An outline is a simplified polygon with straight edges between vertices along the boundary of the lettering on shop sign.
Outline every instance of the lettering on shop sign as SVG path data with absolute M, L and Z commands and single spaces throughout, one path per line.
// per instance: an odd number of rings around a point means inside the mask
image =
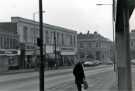
M 19 52 L 15 51 L 0 51 L 0 54 L 17 54 Z

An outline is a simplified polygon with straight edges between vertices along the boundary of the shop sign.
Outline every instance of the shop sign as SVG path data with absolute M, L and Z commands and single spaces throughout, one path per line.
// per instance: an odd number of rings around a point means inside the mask
M 16 50 L 11 50 L 13 51 L 9 50 L 0 50 L 0 55 L 8 55 L 6 56 L 11 55 L 19 55 L 18 51 Z
M 74 51 L 74 48 L 61 48 L 62 50 L 67 51 Z
M 76 53 L 74 52 L 61 52 L 61 55 L 76 55 Z

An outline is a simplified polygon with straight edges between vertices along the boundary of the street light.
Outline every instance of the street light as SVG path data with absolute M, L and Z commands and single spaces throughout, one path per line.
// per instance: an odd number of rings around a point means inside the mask
M 112 7 L 112 21 L 113 35 L 113 45 L 114 51 L 115 51 L 115 41 L 114 43 L 115 39 L 115 9 L 114 4 L 115 6 L 115 1 L 113 0 L 113 3 L 112 4 L 108 3 L 103 3 L 105 4 L 99 3 L 95 5 L 99 6 L 106 5 L 111 5 Z M 115 57 L 115 53 L 116 52 L 114 52 L 113 51 L 114 59 L 114 71 L 116 71 L 116 66 Z
M 35 18 L 37 13 L 38 14 L 39 14 L 39 10 L 38 12 L 34 12 L 33 15 L 34 27 L 34 45 L 36 45 L 36 28 L 35 30 L 36 26 L 35 28 L 36 22 Z M 45 13 L 44 9 L 42 12 L 43 13 Z
M 37 36 L 36 31 L 36 19 L 35 21 L 36 14 L 39 14 L 39 10 L 38 12 L 34 12 L 33 15 L 34 27 L 33 32 L 34 30 L 34 37 L 33 35 L 34 39 L 34 50 L 35 62 L 36 64 L 36 57 L 37 55 L 36 56 L 37 46 L 36 48 L 37 44 L 36 42 L 37 40 L 36 34 Z M 42 13 L 45 13 L 45 11 L 42 11 Z
M 40 46 L 40 65 L 39 69 L 40 67 L 39 74 L 39 82 L 40 84 L 39 83 L 40 89 L 40 91 L 44 91 L 44 65 L 43 52 L 43 13 L 41 12 L 43 12 L 42 8 L 43 10 L 42 3 L 43 5 L 42 0 L 39 0 L 39 19 L 40 23 L 39 21 L 40 35 L 40 43 L 41 41 Z
M 113 5 L 108 3 L 102 4 L 98 3 L 100 4 L 95 4 L 100 6 L 105 5 Z
M 114 24 L 115 20 L 114 16 L 115 18 L 114 12 L 115 14 L 114 9 L 114 0 L 113 1 L 113 3 L 112 4 L 108 3 L 103 4 L 101 3 L 95 4 L 98 6 L 107 5 L 111 5 L 112 7 L 112 22 L 113 34 L 113 42 L 114 40 L 114 34 L 115 30 L 114 32 L 115 28 L 115 26 L 114 25 L 116 24 Z

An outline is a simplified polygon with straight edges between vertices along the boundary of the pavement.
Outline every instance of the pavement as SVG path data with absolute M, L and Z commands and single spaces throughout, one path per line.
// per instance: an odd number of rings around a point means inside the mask
M 34 69 L 20 69 L 16 70 L 9 70 L 4 72 L 0 72 L 0 76 L 3 75 L 8 75 L 21 73 L 25 73 L 34 72 L 36 70 Z
M 132 83 L 132 91 L 135 91 L 135 65 L 132 65 L 131 68 L 131 75 L 132 81 L 131 79 Z M 115 81 L 110 89 L 110 91 L 118 91 L 118 85 L 116 84 L 119 84 Z M 125 91 L 127 91 L 126 89 Z
M 7 84 L 6 82 L 11 83 L 9 82 L 14 82 L 16 79 L 19 83 L 22 77 L 23 80 L 30 79 L 34 79 L 38 77 L 38 72 L 34 70 L 36 69 L 24 69 L 22 70 L 14 70 L 6 72 L 0 73 L 0 83 L 1 85 L 4 81 Z M 90 87 L 89 91 L 95 91 L 97 89 L 97 91 L 99 91 L 99 88 L 100 90 L 101 91 L 105 91 L 105 89 L 100 89 L 102 86 L 103 88 L 102 84 L 98 84 L 100 83 L 104 83 L 104 82 L 105 78 L 108 83 L 105 83 L 106 84 L 104 88 L 111 87 L 109 90 L 106 91 L 118 91 L 116 81 L 114 81 L 110 83 L 109 83 L 112 78 L 116 79 L 115 78 L 115 74 L 110 73 L 108 73 L 108 75 L 110 74 L 110 76 L 105 77 L 104 74 L 105 73 L 99 75 L 99 76 L 96 74 L 92 76 L 91 75 L 88 82 Z M 64 74 L 65 75 L 72 72 L 73 65 L 72 67 L 68 67 L 62 68 L 62 67 L 58 69 L 49 70 L 45 70 L 45 76 L 47 77 L 51 77 L 55 78 L 55 76 L 59 77 L 58 75 Z M 133 67 L 132 68 L 132 84 L 133 90 L 131 91 L 135 91 L 135 66 Z M 93 70 L 94 73 L 95 71 L 93 69 L 98 69 L 103 67 L 106 65 L 102 65 L 98 66 L 85 68 L 85 70 L 89 70 L 90 68 L 91 72 Z M 97 85 L 97 88 L 94 88 L 93 89 L 93 85 Z M 33 77 L 30 76 L 34 75 L 33 76 Z M 27 74 L 22 74 L 25 73 Z M 11 76 L 8 76 L 9 75 Z M 56 82 L 57 84 L 57 81 Z M 63 84 L 62 85 L 63 87 Z
M 38 70 L 34 68 L 32 69 L 21 69 L 13 70 L 9 70 L 4 72 L 0 72 L 0 76 L 3 75 L 9 75 L 23 73 L 36 72 L 38 71 Z M 56 70 L 69 69 L 73 68 L 73 66 L 64 66 L 60 67 L 56 69 L 45 69 L 45 71 L 52 71 Z
M 16 70 L 12 71 L 4 72 L 0 74 L 0 84 L 2 82 L 6 82 L 12 80 L 27 79 L 31 79 L 38 78 L 39 75 L 38 72 L 33 69 L 27 69 L 29 70 L 23 69 L 25 70 Z M 65 75 L 73 72 L 71 71 L 74 69 L 68 68 L 64 69 L 60 69 L 54 70 L 46 70 L 44 74 L 45 74 L 45 77 L 53 77 L 63 75 Z M 105 67 L 104 65 L 99 65 L 101 66 L 96 67 L 98 66 L 85 68 L 85 70 L 90 70 L 97 69 Z
M 22 73 L 20 72 L 25 72 L 25 70 L 20 70 L 22 71 L 18 71 L 19 73 L 18 75 L 16 70 L 15 73 L 12 71 L 8 74 L 10 75 L 1 75 L 0 78 L 0 91 L 38 91 L 38 81 L 39 73 L 37 71 L 31 72 L 30 72 L 27 70 L 26 69 L 27 73 Z M 45 82 L 48 84 L 45 84 L 45 89 L 48 91 L 77 91 L 73 88 L 75 88 L 74 82 L 74 78 L 72 73 L 72 68 L 65 68 L 67 69 L 47 70 L 45 72 Z M 89 88 L 88 91 L 100 91 L 111 91 L 106 89 L 111 86 L 109 85 L 112 85 L 112 82 L 110 83 L 111 78 L 114 77 L 111 71 L 109 70 L 113 71 L 112 68 L 114 66 L 103 65 L 98 66 L 85 68 L 86 76 L 89 84 Z M 104 83 L 105 85 L 105 86 L 103 85 Z M 102 88 L 104 89 L 101 89 Z
M 12 74 L 19 74 L 19 73 L 30 73 L 30 72 L 37 72 L 38 70 L 37 69 L 18 69 L 18 70 L 9 70 L 4 72 L 0 72 L 0 77 L 1 75 L 12 75 Z M 45 69 L 45 72 L 50 73 L 53 72 L 54 73 L 54 72 L 58 72 L 59 71 L 61 72 L 64 69 L 65 72 L 67 72 L 67 70 L 70 70 L 71 71 L 73 69 L 73 66 L 63 66 L 56 69 Z M 94 67 L 89 67 L 85 69 L 94 69 L 94 68 L 97 68 L 97 66 Z M 100 65 L 98 67 L 104 67 L 105 65 Z M 107 65 L 106 65 L 107 66 Z M 65 70 L 66 70 L 66 71 Z

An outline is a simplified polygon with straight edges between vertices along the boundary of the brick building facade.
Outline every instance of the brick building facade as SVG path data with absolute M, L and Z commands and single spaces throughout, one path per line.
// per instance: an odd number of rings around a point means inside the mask
M 43 24 L 43 38 L 44 56 L 47 60 L 45 61 L 46 65 L 48 65 L 50 61 L 48 60 L 53 60 L 53 62 L 57 65 L 71 65 L 75 63 L 77 47 L 77 32 L 73 30 L 61 27 L 48 24 Z M 17 37 L 14 42 L 13 44 L 17 44 L 18 45 L 15 49 L 20 51 L 20 53 L 18 63 L 20 64 L 18 64 L 20 68 L 31 68 L 36 66 L 39 62 L 39 48 L 37 45 L 37 38 L 39 38 L 39 23 L 32 20 L 19 17 L 12 17 L 11 20 L 11 22 L 4 23 L 0 23 L 1 26 L 0 27 L 5 27 L 6 30 L 10 30 L 8 27 L 10 26 L 15 28 L 13 29 L 12 29 L 15 33 Z M 4 40 L 5 43 L 2 43 L 2 48 L 4 44 L 6 45 L 4 47 L 8 47 L 7 48 L 10 46 L 7 41 L 9 40 Z M 54 58 L 55 54 L 55 49 L 56 51 L 56 59 Z M 9 34 L 12 35 L 12 33 Z M 17 38 L 17 43 L 16 41 Z
M 135 59 L 135 30 L 132 30 L 130 33 L 130 51 L 131 59 Z
M 78 41 L 78 57 L 83 60 L 85 61 L 87 60 L 91 61 L 89 60 L 98 60 L 103 62 L 110 61 L 112 57 L 112 53 L 111 51 L 112 45 L 112 41 L 111 41 L 108 39 L 102 36 L 96 32 L 92 33 L 94 34 L 87 32 L 89 33 L 84 34 L 80 33 L 80 35 L 79 33 L 77 37 Z
M 8 23 L 4 22 L 6 23 L 0 23 L 0 72 L 3 71 L 7 71 L 7 70 L 12 68 L 12 66 L 17 67 L 18 67 L 17 63 L 19 52 L 19 48 L 18 50 L 19 46 L 18 37 L 16 30 L 15 32 L 16 28 L 16 23 Z

